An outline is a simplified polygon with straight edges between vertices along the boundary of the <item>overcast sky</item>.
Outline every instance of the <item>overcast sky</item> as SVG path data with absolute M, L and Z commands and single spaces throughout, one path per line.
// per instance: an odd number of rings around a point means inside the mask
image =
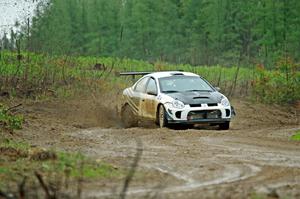
M 3 34 L 4 31 L 8 31 L 9 30 L 11 26 L 15 24 L 16 20 L 23 20 L 29 16 L 31 17 L 33 14 L 33 12 L 37 3 L 37 0 L 0 0 L 0 34 Z

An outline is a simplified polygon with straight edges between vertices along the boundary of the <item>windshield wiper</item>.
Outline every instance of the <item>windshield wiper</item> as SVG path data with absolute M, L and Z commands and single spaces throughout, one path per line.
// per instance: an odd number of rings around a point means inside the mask
M 175 93 L 180 91 L 172 90 L 167 90 L 165 91 L 161 91 L 164 93 Z

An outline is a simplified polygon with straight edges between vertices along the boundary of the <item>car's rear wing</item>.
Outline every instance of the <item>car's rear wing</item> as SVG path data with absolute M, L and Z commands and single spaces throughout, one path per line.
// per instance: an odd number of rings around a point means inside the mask
M 119 75 L 122 76 L 128 76 L 133 75 L 131 76 L 140 75 L 145 75 L 153 73 L 151 72 L 120 72 Z
M 142 75 L 140 76 L 147 75 L 152 73 L 156 73 L 154 72 L 148 72 L 140 71 L 136 71 L 134 72 L 120 72 L 119 75 L 122 76 L 133 76 L 133 78 L 138 75 Z M 161 72 L 170 72 L 168 71 L 158 71 Z M 175 70 L 178 71 L 183 72 L 183 70 Z
M 122 76 L 132 76 L 132 80 L 134 81 L 135 80 L 135 76 L 140 75 L 142 76 L 147 75 L 153 73 L 151 72 L 120 72 L 119 75 Z

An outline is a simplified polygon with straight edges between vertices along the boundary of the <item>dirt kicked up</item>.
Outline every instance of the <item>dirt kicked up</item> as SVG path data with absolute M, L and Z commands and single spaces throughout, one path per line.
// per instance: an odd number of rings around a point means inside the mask
M 137 169 L 149 175 L 142 181 L 132 181 L 127 193 L 128 198 L 265 198 L 300 198 L 300 143 L 289 139 L 300 128 L 299 121 L 299 110 L 294 109 L 286 110 L 280 107 L 253 104 L 245 101 L 233 100 L 237 115 L 233 122 L 230 130 L 222 131 L 200 127 L 185 130 L 161 129 L 154 127 L 140 127 L 128 129 L 122 129 L 117 116 L 111 108 L 102 107 L 85 100 L 75 101 L 38 103 L 25 105 L 24 109 L 29 118 L 24 129 L 18 133 L 32 144 L 62 149 L 68 151 L 79 151 L 96 159 L 102 159 L 115 165 L 130 166 L 136 151 L 136 139 L 142 143 L 142 156 Z M 97 184 L 86 186 L 83 192 L 84 198 L 113 198 L 115 193 L 119 193 L 123 182 L 105 182 L 105 186 Z

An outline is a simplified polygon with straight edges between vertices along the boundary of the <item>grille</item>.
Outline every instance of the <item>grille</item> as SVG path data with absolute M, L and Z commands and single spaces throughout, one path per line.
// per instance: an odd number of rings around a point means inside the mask
M 222 115 L 220 110 L 202 110 L 200 111 L 192 111 L 188 113 L 188 118 L 189 120 L 202 119 L 217 119 L 221 118 L 221 114 Z
M 201 107 L 203 105 L 199 104 L 190 104 L 190 107 Z
M 213 106 L 218 106 L 218 104 L 216 103 L 210 103 L 206 104 L 210 107 Z
M 202 105 L 200 104 L 190 104 L 190 107 L 202 107 Z M 218 106 L 218 104 L 216 103 L 208 103 L 207 106 L 210 107 L 214 106 Z

